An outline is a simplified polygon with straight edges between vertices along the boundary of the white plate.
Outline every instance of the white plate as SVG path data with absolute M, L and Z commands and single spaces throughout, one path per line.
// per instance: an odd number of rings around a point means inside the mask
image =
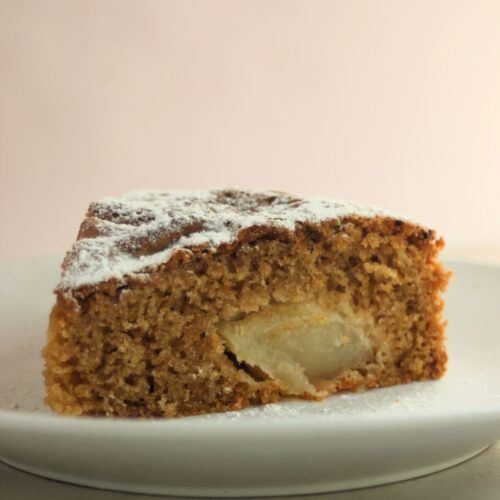
M 57 278 L 59 258 L 12 262 L 0 266 L 0 456 L 8 464 L 40 475 L 89 486 L 135 492 L 205 496 L 248 496 L 332 491 L 386 483 L 434 472 L 469 458 L 500 438 L 500 372 L 499 363 L 500 331 L 499 324 L 500 268 L 461 263 L 450 264 L 455 273 L 447 298 L 449 370 L 444 380 L 334 396 L 320 403 L 293 401 L 229 413 L 172 420 L 154 421 L 56 417 L 43 407 L 40 351 L 43 345 L 48 312 L 53 300 L 50 291 Z

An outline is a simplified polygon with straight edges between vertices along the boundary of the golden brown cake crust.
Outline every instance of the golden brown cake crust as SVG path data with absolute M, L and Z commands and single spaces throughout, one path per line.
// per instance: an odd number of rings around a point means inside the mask
M 347 302 L 358 314 L 368 314 L 373 318 L 376 332 L 384 332 L 384 341 L 375 343 L 371 363 L 348 370 L 325 383 L 327 393 L 438 378 L 444 373 L 446 365 L 441 294 L 449 277 L 436 258 L 444 242 L 432 231 L 410 222 L 372 213 L 368 215 L 348 215 L 323 220 L 294 222 L 293 229 L 271 224 L 237 228 L 234 239 L 212 246 L 209 242 L 173 248 L 163 263 L 132 273 L 70 288 L 65 283 L 56 290 L 57 300 L 52 312 L 45 351 L 47 402 L 58 413 L 134 416 L 176 416 L 238 409 L 249 405 L 276 401 L 286 395 L 282 385 L 234 358 L 217 329 L 217 325 L 276 303 L 321 302 L 334 309 L 336 303 Z M 169 225 L 168 231 L 134 241 L 130 247 L 120 250 L 138 255 L 161 251 L 187 234 L 202 230 L 191 221 Z M 94 204 L 81 228 L 79 238 L 98 238 L 104 229 L 93 219 L 112 220 L 114 224 L 138 225 L 149 218 L 146 210 L 133 215 L 107 211 Z M 65 261 L 65 269 L 71 268 L 72 259 L 78 259 L 73 248 Z M 260 198 L 258 204 L 273 203 L 269 198 Z

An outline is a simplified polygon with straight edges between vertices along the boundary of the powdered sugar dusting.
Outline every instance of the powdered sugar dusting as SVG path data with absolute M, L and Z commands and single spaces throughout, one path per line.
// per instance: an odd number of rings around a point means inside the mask
M 318 222 L 353 215 L 369 217 L 391 214 L 367 204 L 351 203 L 319 197 L 297 196 L 275 191 L 219 189 L 203 191 L 136 191 L 128 193 L 119 198 L 109 197 L 91 205 L 87 217 L 81 227 L 79 237 L 66 256 L 58 290 L 72 289 L 113 279 L 121 280 L 126 276 L 139 275 L 168 261 L 175 251 L 202 245 L 213 251 L 221 244 L 233 241 L 240 230 L 257 226 L 269 226 L 293 230 L 298 222 Z

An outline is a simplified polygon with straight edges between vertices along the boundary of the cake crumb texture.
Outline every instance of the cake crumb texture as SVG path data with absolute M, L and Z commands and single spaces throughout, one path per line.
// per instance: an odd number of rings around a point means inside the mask
M 377 387 L 440 378 L 446 370 L 442 292 L 450 276 L 436 258 L 444 243 L 433 231 L 408 221 L 397 219 L 377 210 L 345 208 L 319 215 L 290 216 L 282 199 L 273 222 L 266 216 L 255 223 L 249 219 L 242 224 L 240 199 L 235 223 L 228 209 L 226 223 L 234 229 L 219 239 L 206 236 L 210 224 L 206 206 L 196 218 L 199 224 L 190 228 L 191 241 L 185 240 L 191 220 L 180 219 L 177 225 L 171 220 L 163 233 L 157 231 L 138 239 L 134 229 L 154 216 L 137 204 L 132 215 L 129 210 L 105 212 L 109 203 L 92 205 L 80 231 L 79 239 L 65 258 L 62 282 L 56 290 L 56 302 L 51 313 L 45 350 L 46 403 L 60 414 L 153 417 L 170 417 L 231 410 L 280 400 L 288 396 L 287 387 L 255 366 L 248 365 L 232 352 L 222 334 L 220 327 L 277 304 L 318 304 L 340 315 L 367 318 L 367 330 L 371 343 L 371 356 L 317 382 L 317 389 L 326 395 L 345 390 Z M 100 251 L 128 255 L 135 265 L 112 271 L 113 257 L 88 257 L 90 268 L 85 268 L 85 258 L 77 242 L 89 240 Z M 256 205 L 273 205 L 280 196 L 293 200 L 291 195 L 231 191 L 225 190 L 224 201 L 244 196 L 250 214 Z M 146 255 L 151 257 L 146 264 L 137 265 Z M 97 264 L 97 275 L 93 277 L 91 268 Z M 104 234 L 117 230 L 122 236 Z

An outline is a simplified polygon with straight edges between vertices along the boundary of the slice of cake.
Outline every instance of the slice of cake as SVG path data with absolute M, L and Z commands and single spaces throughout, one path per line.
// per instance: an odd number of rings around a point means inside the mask
M 442 293 L 449 277 L 436 258 L 444 243 L 430 229 L 389 215 L 373 207 L 313 197 L 301 197 L 273 191 L 215 190 L 207 191 L 141 191 L 91 204 L 77 239 L 64 260 L 61 280 L 55 292 L 58 299 L 51 313 L 45 356 L 46 401 L 58 414 L 169 417 L 239 409 L 249 405 L 267 403 L 291 396 L 317 400 L 342 390 L 364 389 L 442 377 L 446 364 Z

